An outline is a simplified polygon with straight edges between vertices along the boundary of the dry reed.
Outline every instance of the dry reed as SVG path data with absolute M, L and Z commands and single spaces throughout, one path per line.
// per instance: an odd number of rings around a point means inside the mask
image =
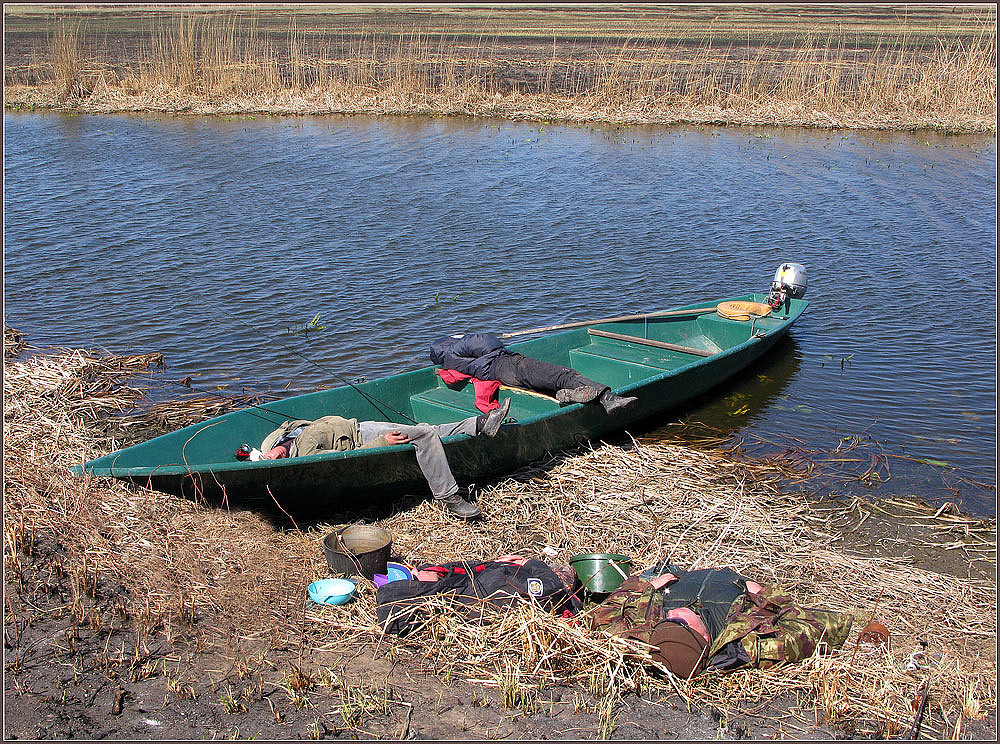
M 13 346 L 24 341 L 5 328 L 4 407 L 4 493 L 5 585 L 29 592 L 24 579 L 46 541 L 60 545 L 77 594 L 73 616 L 96 627 L 95 599 L 109 582 L 127 589 L 115 610 L 138 631 L 134 648 L 107 648 L 105 663 L 130 661 L 139 674 L 156 657 L 146 646 L 154 636 L 247 656 L 297 649 L 301 687 L 317 677 L 308 660 L 319 651 L 356 651 L 403 660 L 448 680 L 462 678 L 491 689 L 501 705 L 530 712 L 547 686 L 570 685 L 590 692 L 603 737 L 613 732 L 616 709 L 629 694 L 678 694 L 691 705 L 711 705 L 726 715 L 749 711 L 786 692 L 798 697 L 790 713 L 811 724 L 818 720 L 861 735 L 892 736 L 906 732 L 914 715 L 911 704 L 926 680 L 931 694 L 924 731 L 940 738 L 962 732 L 963 721 L 980 719 L 996 707 L 995 524 L 899 501 L 890 520 L 908 519 L 926 554 L 959 556 L 963 571 L 920 568 L 908 550 L 860 552 L 845 542 L 881 506 L 833 501 L 818 505 L 777 487 L 781 474 L 769 466 L 750 464 L 721 449 L 701 451 L 677 444 L 638 442 L 556 457 L 478 489 L 487 521 L 459 525 L 426 502 L 377 522 L 393 534 L 395 552 L 416 563 L 521 553 L 563 565 L 572 554 L 597 550 L 630 554 L 639 568 L 666 559 L 683 566 L 729 566 L 764 583 L 776 581 L 808 604 L 849 612 L 856 618 L 853 634 L 843 650 L 778 669 L 704 675 L 688 682 L 655 672 L 641 644 L 623 641 L 526 606 L 510 612 L 461 613 L 442 604 L 420 630 L 404 638 L 383 636 L 376 618 L 373 586 L 364 583 L 351 606 L 322 609 L 305 601 L 304 586 L 326 573 L 319 542 L 334 524 L 282 531 L 256 513 L 206 508 L 190 501 L 108 480 L 71 477 L 66 467 L 106 452 L 123 430 L 120 413 L 134 409 L 142 394 L 127 384 L 128 375 L 161 361 L 156 355 L 120 358 L 68 349 L 16 359 Z M 874 616 L 893 632 L 890 651 L 858 642 L 858 630 Z M 931 666 L 907 671 L 907 663 L 923 639 Z M 355 720 L 360 709 L 345 687 L 344 720 Z M 31 606 L 10 603 L 14 624 Z M 296 701 L 299 690 L 287 677 L 284 684 Z
M 336 43 L 336 28 L 328 29 L 325 44 L 295 29 L 294 15 L 285 36 L 262 32 L 254 15 L 177 15 L 172 25 L 161 25 L 126 59 L 112 59 L 104 50 L 82 43 L 80 27 L 64 21 L 53 34 L 47 63 L 5 70 L 8 106 L 68 106 L 87 111 L 158 111 L 221 114 L 273 113 L 304 114 L 354 113 L 467 115 L 516 119 L 654 123 L 699 122 L 738 124 L 784 123 L 826 127 L 931 128 L 972 131 L 996 131 L 996 17 L 985 20 L 973 38 L 914 42 L 905 27 L 877 40 L 872 48 L 832 31 L 825 39 L 810 34 L 785 44 L 751 43 L 721 46 L 708 30 L 661 21 L 662 26 L 636 26 L 611 40 L 554 40 L 548 58 L 508 49 L 501 38 L 484 31 L 473 45 L 466 37 L 416 30 L 395 35 L 358 31 Z

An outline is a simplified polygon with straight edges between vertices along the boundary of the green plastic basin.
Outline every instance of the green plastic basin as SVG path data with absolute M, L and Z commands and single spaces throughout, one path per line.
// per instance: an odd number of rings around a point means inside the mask
M 623 555 L 600 553 L 574 555 L 570 559 L 570 565 L 574 570 L 584 589 L 589 592 L 597 594 L 606 594 L 616 590 L 629 574 L 631 569 L 631 559 Z

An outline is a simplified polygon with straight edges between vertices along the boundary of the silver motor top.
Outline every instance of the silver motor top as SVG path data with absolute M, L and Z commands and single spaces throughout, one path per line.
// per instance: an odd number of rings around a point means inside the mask
M 780 265 L 775 274 L 769 297 L 769 303 L 775 308 L 790 299 L 801 299 L 805 294 L 807 287 L 807 279 L 805 267 L 797 263 L 788 262 Z

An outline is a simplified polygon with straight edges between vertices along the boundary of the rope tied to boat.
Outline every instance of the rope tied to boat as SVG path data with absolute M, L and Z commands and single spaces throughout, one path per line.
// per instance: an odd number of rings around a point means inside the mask
M 771 314 L 773 307 L 764 303 L 736 300 L 738 301 L 726 301 L 722 302 L 717 305 L 717 313 L 724 318 L 740 321 L 750 321 L 752 316 L 761 317 L 765 317 Z

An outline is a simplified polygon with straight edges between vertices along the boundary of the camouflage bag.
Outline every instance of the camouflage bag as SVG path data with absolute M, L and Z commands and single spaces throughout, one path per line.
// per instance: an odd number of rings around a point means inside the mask
M 652 660 L 668 671 L 682 678 L 689 678 L 701 671 L 707 658 L 707 643 L 699 633 L 686 625 L 666 619 L 663 591 L 639 576 L 631 576 L 599 606 L 593 609 L 589 617 L 592 627 L 623 637 L 638 640 L 652 647 L 649 652 Z
M 767 587 L 759 594 L 745 593 L 743 597 L 734 602 L 726 618 L 726 625 L 709 650 L 709 668 L 733 668 L 745 662 L 760 668 L 767 668 L 781 663 L 799 661 L 812 655 L 819 645 L 821 651 L 839 647 L 845 642 L 852 626 L 853 618 L 847 614 L 799 606 L 774 585 Z
M 628 578 L 598 606 L 593 609 L 589 616 L 591 627 L 617 635 L 638 639 L 648 644 L 653 628 L 666 617 L 663 607 L 663 594 L 648 581 L 637 575 Z

